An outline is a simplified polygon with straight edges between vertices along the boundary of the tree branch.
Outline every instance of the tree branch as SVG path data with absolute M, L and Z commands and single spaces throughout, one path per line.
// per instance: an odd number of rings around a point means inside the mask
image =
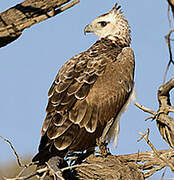
M 159 108 L 157 112 L 151 110 L 137 103 L 135 103 L 136 106 L 142 110 L 153 115 L 154 116 L 151 116 L 152 119 L 156 119 L 157 125 L 159 129 L 160 133 L 165 141 L 169 144 L 170 147 L 174 148 L 174 120 L 171 116 L 167 115 L 170 113 L 168 112 L 174 112 L 174 107 L 171 106 L 170 100 L 170 96 L 169 92 L 174 88 L 174 78 L 173 78 L 158 88 L 158 96 Z
M 167 0 L 169 5 L 170 5 L 170 6 L 172 10 L 173 15 L 174 17 L 174 0 Z
M 151 176 L 156 172 L 168 166 L 173 170 L 174 154 L 174 149 L 162 150 L 156 150 L 148 138 L 149 131 L 145 134 L 141 134 L 142 138 L 144 138 L 153 151 L 145 152 L 140 152 L 133 154 L 113 156 L 114 155 L 109 155 L 105 157 L 101 156 L 96 156 L 93 154 L 86 158 L 81 164 L 77 164 L 70 166 L 59 168 L 57 166 L 59 159 L 58 155 L 52 158 L 47 162 L 45 166 L 38 168 L 29 174 L 22 175 L 24 171 L 25 171 L 30 167 L 36 165 L 33 163 L 29 163 L 26 165 L 22 165 L 23 168 L 17 176 L 12 178 L 8 178 L 4 177 L 5 180 L 14 180 L 29 179 L 35 176 L 41 175 L 39 179 L 43 179 L 47 176 L 53 176 L 55 180 L 58 177 L 65 180 L 70 178 L 73 179 L 98 179 L 96 178 L 103 179 L 113 179 L 117 180 L 124 179 L 134 179 L 143 180 Z M 1 138 L 5 141 L 9 143 L 12 149 L 15 153 L 17 159 L 19 159 L 20 163 L 18 161 L 18 165 L 20 168 L 22 163 L 18 154 L 10 141 L 4 138 Z
M 168 48 L 169 52 L 169 59 L 166 69 L 163 80 L 163 83 L 165 83 L 167 75 L 167 73 L 171 64 L 171 62 L 174 66 L 173 56 L 171 46 L 171 35 L 174 31 L 174 29 L 173 29 L 171 30 L 170 30 L 168 34 L 165 36 Z
M 70 2 L 71 0 L 48 0 L 50 1 L 44 0 L 25 0 L 25 1 L 5 11 L 0 14 L 0 47 L 3 47 L 17 39 L 22 33 L 23 30 L 30 27 L 31 26 L 47 19 L 53 17 L 62 12 L 70 8 L 80 2 L 77 0 L 71 2 Z M 62 7 L 61 6 L 67 3 L 68 3 L 69 1 L 70 3 Z

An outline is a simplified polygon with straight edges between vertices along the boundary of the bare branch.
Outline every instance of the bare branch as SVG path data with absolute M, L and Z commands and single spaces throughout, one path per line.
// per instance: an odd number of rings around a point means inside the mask
M 169 27 L 171 27 L 171 23 L 170 14 L 170 5 L 168 4 L 167 16 L 168 16 Z
M 174 168 L 172 164 L 173 163 L 171 163 L 161 156 L 159 155 L 156 149 L 150 141 L 148 137 L 149 137 L 149 133 L 150 131 L 148 128 L 146 134 L 144 134 L 140 132 L 139 134 L 144 138 L 147 143 L 151 148 L 157 157 L 167 165 L 170 167 L 173 172 L 174 172 Z
M 163 80 L 163 85 L 165 83 L 167 75 L 168 70 L 172 62 L 173 66 L 174 64 L 173 57 L 171 47 L 171 41 L 170 37 L 171 35 L 174 31 L 174 29 L 170 30 L 169 32 L 165 37 L 167 42 L 169 53 L 169 61 L 167 66 L 166 69 Z
M 0 14 L 0 47 L 2 47 L 10 43 L 15 40 L 21 35 L 23 30 L 30 27 L 31 26 L 47 19 L 57 15 L 58 14 L 70 8 L 76 4 L 80 2 L 77 0 L 71 2 L 69 1 L 71 0 L 54 0 L 50 1 L 44 0 L 34 0 L 36 1 L 29 0 L 25 0 L 25 1 L 5 11 Z M 70 3 L 63 7 L 60 7 L 63 5 L 68 2 L 70 2 Z
M 158 113 L 156 112 L 151 110 L 143 106 L 136 102 L 135 101 L 134 105 L 137 106 L 137 107 L 145 112 L 149 113 L 153 115 L 156 115 Z
M 137 179 L 142 180 L 147 177 L 152 176 L 155 172 L 160 170 L 169 165 L 166 161 L 170 163 L 174 161 L 174 149 L 162 150 L 158 151 L 153 149 L 152 147 L 153 151 L 147 152 L 139 152 L 135 154 L 122 155 L 116 156 L 109 155 L 104 158 L 102 156 L 98 156 L 92 155 L 85 159 L 85 161 L 80 164 L 65 167 L 59 170 L 62 172 L 69 170 L 75 169 L 75 171 L 70 171 L 71 174 L 70 177 L 77 177 L 80 179 L 90 179 L 90 177 L 99 177 L 105 179 L 108 177 L 119 180 L 119 177 L 125 177 L 125 179 L 130 179 L 133 177 Z M 25 166 L 22 170 L 16 177 L 12 178 L 3 178 L 6 180 L 27 180 L 35 176 L 39 175 L 41 180 L 43 180 L 46 176 L 61 177 L 59 171 L 53 170 L 54 163 L 52 164 L 46 165 L 38 169 L 27 175 L 22 176 L 22 172 L 30 166 Z M 148 132 L 146 135 L 142 134 L 143 138 L 148 138 Z M 142 173 L 145 169 L 144 176 Z M 151 141 L 146 139 L 149 143 Z M 29 163 L 33 166 L 35 164 Z M 48 162 L 51 163 L 50 159 Z M 67 179 L 69 178 L 64 178 Z
M 1 136 L 0 137 L 2 139 L 9 144 L 15 155 L 17 159 L 18 164 L 20 167 L 24 167 L 26 166 L 22 164 L 20 157 L 12 144 L 9 140 Z
M 151 114 L 154 115 L 149 118 L 156 119 L 157 125 L 159 129 L 160 133 L 165 141 L 173 148 L 174 148 L 174 120 L 171 116 L 167 115 L 170 113 L 168 112 L 174 112 L 174 107 L 172 107 L 170 101 L 170 97 L 169 93 L 174 87 L 174 78 L 173 78 L 158 88 L 158 96 L 159 108 L 157 112 L 151 110 L 137 103 L 135 103 L 136 106 L 145 112 L 146 112 Z
M 167 0 L 169 4 L 170 8 L 171 7 L 173 15 L 174 17 L 174 0 Z

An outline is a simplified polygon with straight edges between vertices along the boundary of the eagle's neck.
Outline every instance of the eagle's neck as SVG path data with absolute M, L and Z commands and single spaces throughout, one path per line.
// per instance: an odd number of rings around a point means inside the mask
M 108 38 L 103 38 L 99 39 L 93 46 L 91 46 L 87 52 L 90 53 L 87 55 L 93 58 L 94 56 L 94 61 L 95 59 L 96 61 L 96 57 L 100 57 L 100 55 L 103 59 L 103 57 L 108 61 L 116 61 L 118 55 L 122 50 L 126 46 L 122 44 L 118 41 L 114 41 Z M 97 58 L 99 61 L 100 59 L 101 58 Z
M 126 38 L 121 36 L 121 37 L 117 35 L 112 36 L 114 35 L 110 35 L 105 38 L 106 39 L 110 40 L 113 42 L 111 43 L 117 44 L 123 47 L 130 47 L 131 42 L 131 38 L 129 37 Z
M 120 40 L 119 38 L 115 36 L 114 38 L 112 35 L 112 38 L 107 37 L 105 38 L 101 38 L 98 42 L 102 44 L 110 47 L 111 48 L 118 48 L 118 47 L 122 49 L 122 48 L 127 47 L 131 46 L 130 45 L 130 43 L 124 43 L 121 38 Z

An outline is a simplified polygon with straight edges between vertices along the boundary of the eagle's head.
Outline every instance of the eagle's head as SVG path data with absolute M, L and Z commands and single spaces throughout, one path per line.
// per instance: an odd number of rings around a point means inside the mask
M 121 10 L 121 6 L 119 6 L 118 7 L 117 2 L 110 12 L 102 15 L 98 17 L 90 24 L 85 27 L 84 32 L 86 33 L 91 32 L 97 35 L 100 39 L 103 38 L 108 38 L 114 41 L 120 41 L 118 42 L 124 45 L 129 46 L 131 41 L 130 30 L 130 28 L 127 21 L 124 16 L 124 15 Z

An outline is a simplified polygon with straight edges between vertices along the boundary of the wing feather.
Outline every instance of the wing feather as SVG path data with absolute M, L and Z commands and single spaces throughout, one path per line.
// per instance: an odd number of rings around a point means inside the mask
M 55 80 L 48 93 L 49 101 L 48 99 L 47 115 L 42 128 L 42 135 L 46 140 L 46 135 L 48 139 L 45 144 L 53 143 L 58 150 L 63 150 L 70 146 L 74 141 L 77 136 L 81 138 L 78 133 L 86 132 L 90 134 L 95 132 L 95 137 L 96 136 L 100 136 L 104 125 L 112 118 L 117 115 L 119 111 L 124 104 L 132 90 L 132 84 L 128 83 L 133 80 L 134 64 L 130 66 L 129 59 L 128 60 L 125 55 L 120 55 L 118 60 L 117 55 L 121 52 L 122 48 L 111 43 L 105 43 L 105 40 L 101 40 L 92 46 L 89 50 L 78 55 L 70 59 L 60 70 Z M 86 147 L 90 146 L 90 142 L 86 142 Z M 100 129 L 97 129 L 98 122 Z M 44 148 L 44 144 L 39 146 Z M 122 59 L 126 61 L 122 63 Z M 72 147 L 76 147 L 76 145 L 72 145 Z M 94 145 L 95 140 L 93 140 Z
M 55 88 L 55 90 L 57 93 L 61 93 L 67 89 L 71 84 L 73 80 L 74 79 L 70 79 L 66 80 L 66 82 L 60 81 Z
M 60 104 L 60 103 L 64 97 L 66 93 L 65 91 L 61 93 L 59 93 L 55 91 L 54 92 L 52 96 L 51 96 L 49 100 L 51 101 L 48 101 L 52 104 L 56 104 L 56 105 Z
M 63 105 L 68 105 L 72 103 L 70 102 L 75 102 L 76 100 L 75 96 L 74 95 L 70 95 L 66 94 L 63 99 L 62 99 L 60 104 Z
M 73 107 L 69 113 L 69 118 L 73 123 L 78 124 L 81 122 L 85 115 L 88 107 L 88 105 L 86 101 L 87 100 L 82 100 L 84 101 L 80 101 L 74 108 Z
M 84 79 L 83 81 L 88 84 L 92 84 L 96 81 L 98 76 L 95 74 L 93 75 L 87 75 Z
M 55 81 L 50 88 L 48 92 L 48 98 L 49 98 L 53 95 L 55 86 Z
M 90 85 L 86 83 L 84 83 L 80 89 L 75 93 L 75 97 L 79 100 L 83 100 L 86 96 L 87 97 L 88 94 L 90 90 Z
M 85 128 L 88 132 L 93 133 L 96 129 L 98 121 L 98 109 L 97 105 L 94 105 L 92 111 L 90 119 L 89 119 L 87 124 L 86 124 Z
M 71 85 L 68 89 L 67 94 L 70 96 L 74 94 L 78 91 L 79 91 L 79 90 L 83 85 L 83 83 L 79 83 L 77 80 L 75 83 L 71 84 Z
M 88 122 L 91 118 L 92 114 L 92 110 L 94 110 L 91 108 L 93 107 L 88 104 L 88 107 L 85 114 L 83 118 L 80 122 L 79 124 L 82 129 L 82 127 L 86 127 L 86 126 Z
M 54 139 L 60 136 L 64 133 L 66 132 L 64 131 L 68 131 L 67 130 L 72 124 L 72 122 L 71 121 L 67 119 L 68 120 L 65 120 L 63 124 L 61 125 L 63 126 L 55 126 L 55 124 L 51 123 L 49 127 L 48 126 L 47 135 L 49 139 Z
M 64 115 L 63 117 L 62 115 L 58 113 L 54 113 L 56 114 L 52 117 L 52 121 L 55 126 L 62 126 L 65 121 L 67 120 L 67 116 Z
M 63 134 L 62 135 L 55 139 L 54 144 L 57 149 L 60 150 L 60 151 L 65 149 L 70 146 L 75 138 L 76 138 L 77 134 L 76 131 L 77 133 L 79 129 L 78 125 L 73 124 L 68 130 L 69 131 L 67 131 Z

